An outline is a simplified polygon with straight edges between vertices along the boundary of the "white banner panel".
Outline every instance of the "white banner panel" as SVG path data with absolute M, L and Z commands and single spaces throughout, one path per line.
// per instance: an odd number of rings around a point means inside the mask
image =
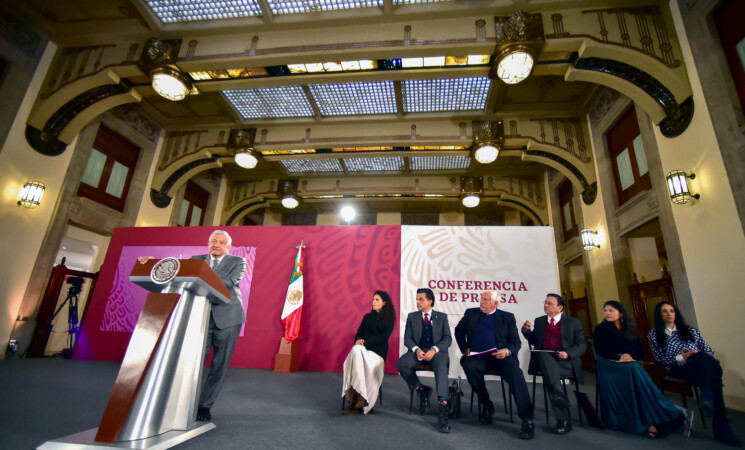
M 454 330 L 467 308 L 478 308 L 481 293 L 486 290 L 496 290 L 500 297 L 499 309 L 515 314 L 518 328 L 527 320 L 532 321 L 543 314 L 543 303 L 548 292 L 559 292 L 558 267 L 552 227 L 505 227 L 501 226 L 479 227 L 403 226 L 401 242 L 400 339 L 399 355 L 405 352 L 403 337 L 407 315 L 416 310 L 416 289 L 422 287 L 431 287 L 435 295 L 434 309 L 448 314 L 453 342 L 449 350 L 451 379 L 460 376 L 466 380 L 459 363 L 461 354 L 455 341 Z M 528 345 L 520 333 L 522 346 L 518 356 L 521 367 L 527 376 L 529 353 Z

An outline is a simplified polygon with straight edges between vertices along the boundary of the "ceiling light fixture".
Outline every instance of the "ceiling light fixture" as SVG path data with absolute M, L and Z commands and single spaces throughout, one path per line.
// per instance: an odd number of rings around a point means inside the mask
M 288 209 L 294 209 L 299 206 L 300 201 L 297 195 L 297 180 L 280 180 L 278 185 L 278 189 L 277 193 L 281 200 L 282 206 Z
M 178 70 L 168 66 L 155 68 L 151 73 L 153 89 L 162 97 L 172 101 L 178 101 L 182 100 L 191 92 L 192 86 L 191 81 L 182 73 Z
M 258 163 L 258 158 L 256 152 L 250 148 L 237 150 L 234 157 L 237 165 L 245 169 L 250 169 L 255 168 Z
M 471 148 L 473 158 L 482 164 L 488 164 L 493 162 L 497 159 L 498 155 L 504 144 L 504 130 L 503 123 L 500 119 L 499 121 L 472 121 L 474 140 Z
M 498 78 L 508 84 L 517 84 L 529 76 L 545 41 L 541 13 L 530 14 L 525 11 L 517 11 L 511 16 L 505 16 L 495 17 L 496 39 L 497 43 L 489 76 L 493 78 Z
M 246 169 L 252 169 L 259 163 L 259 153 L 253 148 L 256 134 L 256 128 L 249 129 L 231 129 L 230 131 L 226 148 L 233 151 L 235 163 L 239 166 Z
M 293 195 L 289 195 L 284 197 L 281 201 L 281 202 L 283 206 L 284 207 L 288 209 L 293 209 L 299 206 L 299 201 L 297 197 Z
M 479 205 L 483 191 L 483 179 L 480 177 L 461 177 L 461 193 L 460 197 L 463 205 L 468 208 L 473 208 Z
M 356 212 L 354 208 L 350 206 L 346 206 L 344 207 L 343 207 L 340 213 L 343 220 L 347 222 L 348 225 L 350 225 L 352 220 L 353 220 L 356 215 Z

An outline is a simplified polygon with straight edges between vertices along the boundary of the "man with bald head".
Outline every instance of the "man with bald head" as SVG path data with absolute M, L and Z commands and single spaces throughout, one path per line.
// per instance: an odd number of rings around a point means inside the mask
M 521 346 L 514 315 L 497 309 L 499 302 L 499 297 L 495 291 L 487 291 L 481 294 L 480 308 L 468 308 L 455 329 L 455 339 L 462 353 L 461 364 L 471 387 L 478 397 L 479 403 L 479 422 L 491 425 L 494 408 L 487 391 L 484 376 L 487 370 L 494 371 L 508 383 L 517 406 L 518 414 L 522 421 L 519 437 L 523 439 L 531 439 L 534 435 L 533 413 L 532 406 L 524 376 L 520 369 L 517 354 Z

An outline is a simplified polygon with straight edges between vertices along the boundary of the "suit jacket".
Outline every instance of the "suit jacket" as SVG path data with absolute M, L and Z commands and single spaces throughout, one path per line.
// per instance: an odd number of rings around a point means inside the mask
M 560 323 L 561 327 L 561 342 L 562 350 L 566 352 L 569 356 L 572 367 L 579 382 L 583 384 L 583 373 L 581 365 L 581 357 L 585 352 L 587 348 L 587 343 L 584 337 L 583 331 L 579 320 L 562 314 Z M 544 337 L 545 328 L 548 324 L 548 316 L 544 315 L 535 319 L 534 330 L 523 331 L 522 333 L 528 342 L 535 349 L 542 349 Z M 537 363 L 532 354 L 529 366 L 529 373 L 532 374 L 538 369 Z
M 449 347 L 452 341 L 447 315 L 446 313 L 431 310 L 431 315 L 430 322 L 433 328 L 433 346 L 437 347 L 439 351 L 445 351 L 446 355 Z M 404 345 L 410 350 L 417 347 L 422 334 L 423 325 L 422 314 L 419 310 L 408 314 L 405 328 L 404 339 Z
M 518 334 L 514 314 L 497 309 L 492 315 L 494 320 L 496 341 L 498 349 L 508 349 L 511 355 L 516 357 L 521 346 L 521 342 Z M 465 355 L 467 349 L 469 349 L 473 340 L 473 334 L 477 324 L 482 314 L 480 308 L 470 308 L 465 311 L 464 315 L 456 327 L 455 332 L 456 341 L 462 353 Z
M 246 323 L 245 314 L 242 303 L 242 296 L 239 287 L 239 283 L 245 274 L 246 262 L 244 258 L 226 254 L 217 268 L 216 273 L 231 293 L 231 298 L 229 303 L 212 303 L 211 315 L 218 329 L 222 329 Z M 195 255 L 190 259 L 200 259 L 205 260 L 209 265 L 210 257 L 207 253 L 203 255 Z

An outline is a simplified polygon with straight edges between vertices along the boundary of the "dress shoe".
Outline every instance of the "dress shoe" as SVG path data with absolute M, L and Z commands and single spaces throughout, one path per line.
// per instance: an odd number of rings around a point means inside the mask
M 449 433 L 451 429 L 449 423 L 449 409 L 447 400 L 441 400 L 439 403 L 439 431 L 442 433 Z
M 493 402 L 489 401 L 487 403 L 481 404 L 479 409 L 480 413 L 479 422 L 483 424 L 489 425 L 493 424 L 492 417 L 494 414 L 494 407 Z
M 197 416 L 197 420 L 200 421 L 209 421 L 211 420 L 211 416 L 210 409 L 205 407 L 202 407 L 198 408 Z
M 523 420 L 519 436 L 522 439 L 532 439 L 534 436 L 534 424 L 532 419 Z
M 419 414 L 424 415 L 427 409 L 430 405 L 430 401 L 429 398 L 431 394 L 432 390 L 430 387 L 422 385 L 417 387 L 417 391 L 419 396 Z
M 572 429 L 572 425 L 570 421 L 566 420 L 559 420 L 556 424 L 552 429 L 551 432 L 558 435 L 568 434 Z

